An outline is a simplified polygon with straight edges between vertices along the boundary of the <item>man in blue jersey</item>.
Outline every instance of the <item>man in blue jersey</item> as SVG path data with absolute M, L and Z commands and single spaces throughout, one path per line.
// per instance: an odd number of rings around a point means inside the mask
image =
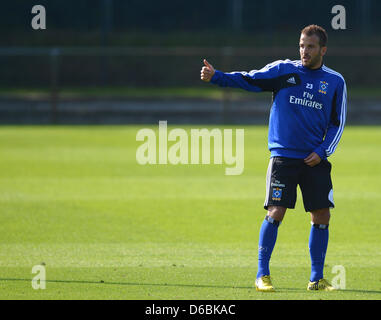
M 224 73 L 216 69 L 205 60 L 201 73 L 201 80 L 225 87 L 233 87 L 255 92 L 269 91 L 274 93 L 269 122 L 268 144 L 271 155 L 266 177 L 266 195 L 264 207 L 268 212 L 259 231 L 258 270 L 255 286 L 258 291 L 274 291 L 270 276 L 269 262 L 276 241 L 278 229 L 285 215 L 287 208 L 295 208 L 297 185 L 299 185 L 303 196 L 304 209 L 311 214 L 311 228 L 309 242 L 309 247 L 311 262 L 311 272 L 307 290 L 335 290 L 323 277 L 324 262 L 328 243 L 328 228 L 330 217 L 330 208 L 334 207 L 331 173 L 331 164 L 327 159 L 335 150 L 342 135 L 346 117 L 346 86 L 344 78 L 338 73 L 323 64 L 323 58 L 327 50 L 327 33 L 321 26 L 311 25 L 302 29 L 299 43 L 300 61 L 280 60 L 269 64 L 257 71 Z

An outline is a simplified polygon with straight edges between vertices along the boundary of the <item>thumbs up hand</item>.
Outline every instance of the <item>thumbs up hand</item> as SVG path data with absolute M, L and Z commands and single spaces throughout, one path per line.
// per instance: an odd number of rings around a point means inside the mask
M 209 82 L 215 73 L 215 71 L 214 67 L 210 64 L 209 63 L 205 58 L 204 61 L 204 65 L 201 70 L 201 80 L 206 81 L 204 82 Z

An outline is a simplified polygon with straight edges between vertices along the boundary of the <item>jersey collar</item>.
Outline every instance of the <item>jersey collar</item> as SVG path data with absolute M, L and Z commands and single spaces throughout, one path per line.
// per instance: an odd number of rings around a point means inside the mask
M 306 71 L 314 72 L 322 70 L 323 66 L 325 66 L 323 62 L 322 64 L 319 68 L 315 69 L 311 69 L 307 67 L 305 67 L 301 62 L 301 68 Z

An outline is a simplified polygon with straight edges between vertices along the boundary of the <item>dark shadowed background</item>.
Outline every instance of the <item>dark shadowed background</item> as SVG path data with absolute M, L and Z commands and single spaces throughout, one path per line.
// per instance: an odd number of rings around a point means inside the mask
M 258 69 L 277 59 L 298 59 L 298 42 L 300 30 L 306 25 L 314 23 L 323 26 L 329 34 L 329 50 L 324 64 L 344 75 L 347 82 L 349 99 L 348 123 L 381 124 L 381 2 L 374 0 L 351 0 L 338 2 L 325 0 L 309 2 L 298 0 L 285 1 L 223 0 L 162 1 L 148 0 L 91 0 L 41 1 L 20 0 L 3 2 L 2 6 L 3 14 L 0 23 L 0 123 L 156 123 L 161 119 L 179 123 L 266 123 L 272 96 L 266 93 L 254 94 L 238 90 L 223 90 L 200 81 L 199 74 L 203 58 L 207 58 L 216 68 L 225 71 Z M 34 5 L 43 5 L 46 10 L 46 30 L 34 30 L 30 24 L 34 15 L 31 11 Z M 335 15 L 331 11 L 335 4 L 342 4 L 346 11 L 346 30 L 333 30 L 331 23 Z

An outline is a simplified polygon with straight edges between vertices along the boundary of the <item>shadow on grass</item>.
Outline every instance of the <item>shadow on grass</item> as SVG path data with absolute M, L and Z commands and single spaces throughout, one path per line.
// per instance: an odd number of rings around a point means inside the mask
M 202 284 L 184 284 L 162 283 L 148 283 L 126 282 L 112 282 L 100 280 L 99 281 L 81 280 L 46 280 L 46 283 L 58 283 L 81 284 L 113 285 L 130 286 L 148 286 L 171 287 L 179 287 L 202 288 L 232 289 L 238 289 L 255 290 L 255 286 L 232 286 L 224 285 Z M 341 293 L 341 292 L 371 294 L 381 294 L 381 291 L 371 290 L 346 289 L 337 291 Z M 306 292 L 306 289 L 298 288 L 288 288 L 278 287 L 274 293 L 291 292 Z M 13 278 L 0 278 L 0 282 L 5 281 L 14 281 L 31 282 L 31 279 Z

